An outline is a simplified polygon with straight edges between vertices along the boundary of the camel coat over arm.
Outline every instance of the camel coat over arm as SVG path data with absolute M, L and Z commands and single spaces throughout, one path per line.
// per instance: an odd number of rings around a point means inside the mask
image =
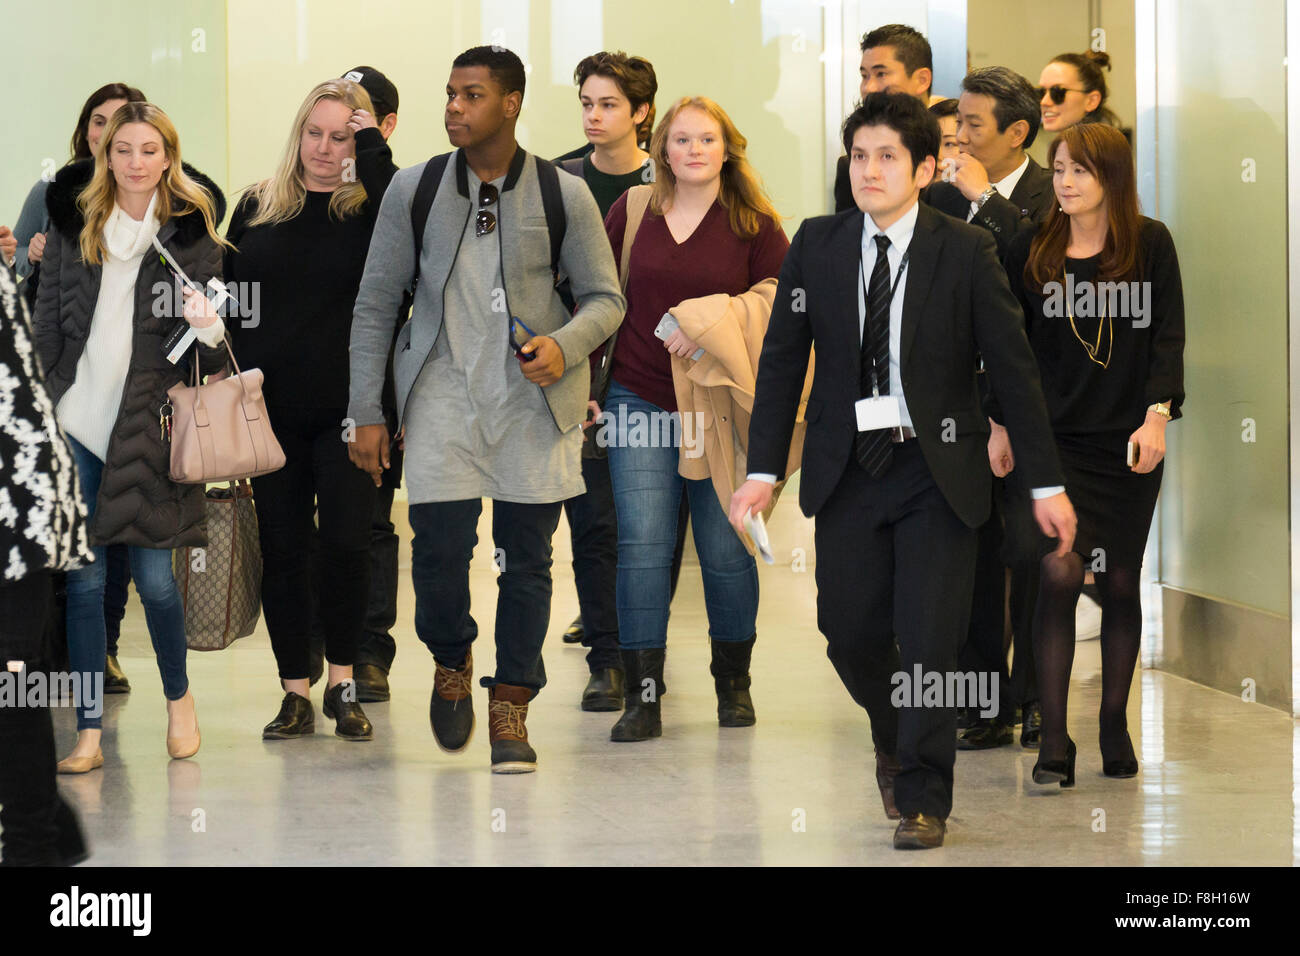
M 690 480 L 711 479 L 724 512 L 729 512 L 732 494 L 746 478 L 748 437 L 759 360 L 777 288 L 777 279 L 765 279 L 739 295 L 718 294 L 685 300 L 670 310 L 684 334 L 706 351 L 699 361 L 673 356 L 671 360 L 676 398 L 682 421 L 682 442 L 679 452 L 679 475 Z M 786 476 L 792 475 L 800 466 L 805 428 L 804 413 L 812 383 L 813 363 L 810 359 L 791 441 Z M 767 521 L 786 482 L 777 483 L 771 504 L 763 515 Z M 742 541 L 752 555 L 757 550 L 749 535 L 741 534 Z

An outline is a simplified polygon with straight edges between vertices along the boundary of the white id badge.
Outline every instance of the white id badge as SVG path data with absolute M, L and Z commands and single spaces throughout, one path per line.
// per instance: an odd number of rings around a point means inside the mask
M 889 428 L 897 428 L 901 426 L 901 411 L 897 395 L 883 395 L 864 398 L 856 402 L 855 406 L 858 430 L 863 432 Z

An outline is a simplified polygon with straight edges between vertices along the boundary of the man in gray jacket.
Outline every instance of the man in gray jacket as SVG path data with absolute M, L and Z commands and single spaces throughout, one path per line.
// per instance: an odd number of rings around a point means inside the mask
M 354 311 L 350 353 L 351 458 L 378 483 L 389 464 L 390 440 L 381 407 L 381 393 L 398 303 L 418 276 L 410 319 L 397 336 L 394 372 L 413 538 L 412 579 L 416 597 L 415 629 L 436 660 L 429 715 L 437 746 L 451 754 L 466 748 L 474 728 L 471 646 L 478 628 L 470 614 L 469 570 L 484 496 L 493 499 L 493 536 L 500 579 L 496 623 L 496 673 L 480 681 L 488 689 L 493 772 L 531 772 L 537 768 L 525 725 L 528 703 L 546 682 L 541 653 L 551 602 L 551 542 L 564 500 L 584 492 L 580 456 L 589 389 L 589 355 L 615 331 L 626 308 L 596 202 L 581 180 L 557 170 L 566 223 L 558 261 L 578 304 L 572 315 L 557 294 L 538 163 L 514 139 L 526 81 L 522 63 L 513 52 L 484 45 L 457 56 L 447 85 L 446 130 L 453 147 L 428 214 L 417 263 L 411 209 L 426 163 L 396 173 L 382 201 Z

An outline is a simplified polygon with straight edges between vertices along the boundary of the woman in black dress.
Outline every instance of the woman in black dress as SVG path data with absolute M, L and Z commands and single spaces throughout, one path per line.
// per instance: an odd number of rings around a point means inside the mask
M 1028 336 L 1037 358 L 1069 495 L 1078 515 L 1078 533 L 1071 553 L 1057 557 L 1044 537 L 1033 637 L 1043 716 L 1040 758 L 1034 769 L 1035 782 L 1073 785 L 1076 748 L 1066 731 L 1067 697 L 1075 644 L 1074 615 L 1086 571 L 1092 571 L 1101 598 L 1103 678 L 1099 742 L 1106 776 L 1131 777 L 1139 770 L 1126 723 L 1127 701 L 1141 639 L 1140 568 L 1161 479 L 1167 423 L 1182 415 L 1184 316 L 1180 274 L 1173 241 L 1164 223 L 1139 215 L 1132 152 L 1121 132 L 1101 124 L 1083 124 L 1064 129 L 1048 150 L 1059 207 L 1041 228 L 1018 236 L 1007 262 L 1008 275 L 1024 311 Z M 1005 442 L 1005 432 L 995 427 L 993 442 Z M 1006 466 L 1013 464 L 1010 447 L 1005 448 Z

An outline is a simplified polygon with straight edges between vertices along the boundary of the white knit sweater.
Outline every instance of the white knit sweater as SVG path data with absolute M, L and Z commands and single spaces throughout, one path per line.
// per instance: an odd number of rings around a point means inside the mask
M 142 261 L 160 227 L 155 210 L 157 195 L 156 190 L 142 221 L 135 221 L 116 204 L 104 227 L 103 234 L 106 250 L 103 258 L 100 288 L 84 349 L 78 361 L 74 380 L 57 405 L 57 417 L 65 432 L 83 445 L 102 461 L 106 459 L 110 437 L 118 416 L 131 358 L 134 328 L 135 286 Z M 225 330 L 219 319 L 215 326 L 202 330 L 205 344 L 214 344 L 213 336 Z

